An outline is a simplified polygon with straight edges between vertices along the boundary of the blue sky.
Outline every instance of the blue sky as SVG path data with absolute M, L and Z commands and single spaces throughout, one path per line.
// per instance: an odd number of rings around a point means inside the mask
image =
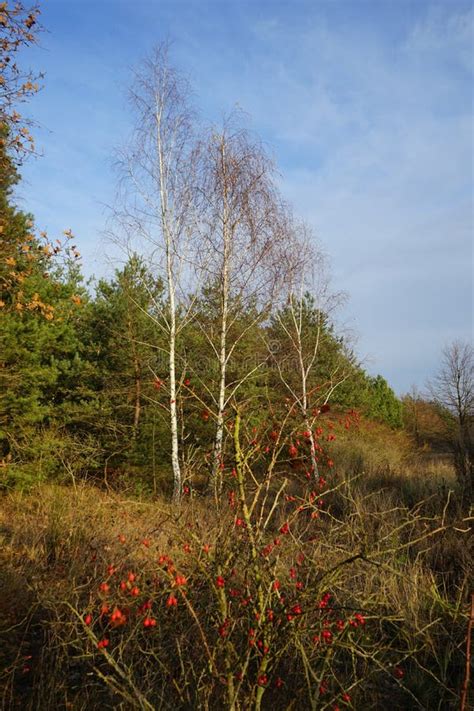
M 442 346 L 455 338 L 472 339 L 473 128 L 472 113 L 473 4 L 456 0 L 435 3 L 422 0 L 256 0 L 252 2 L 192 0 L 42 0 L 42 21 L 47 31 L 41 37 L 40 46 L 23 54 L 23 63 L 45 72 L 44 89 L 27 108 L 42 126 L 35 132 L 43 157 L 23 167 L 22 204 L 34 213 L 38 224 L 53 236 L 71 226 L 83 255 L 86 274 L 110 274 L 117 253 L 103 238 L 108 204 L 113 203 L 116 181 L 112 164 L 113 152 L 132 127 L 126 97 L 132 69 L 159 40 L 173 40 L 172 62 L 192 78 L 196 102 L 205 120 L 217 120 L 237 104 L 249 114 L 251 127 L 258 132 L 277 161 L 281 174 L 281 189 L 299 215 L 308 221 L 331 259 L 334 288 L 346 291 L 350 297 L 340 319 L 358 334 L 357 350 L 370 372 L 381 373 L 400 394 L 415 384 L 421 387 L 436 368 Z

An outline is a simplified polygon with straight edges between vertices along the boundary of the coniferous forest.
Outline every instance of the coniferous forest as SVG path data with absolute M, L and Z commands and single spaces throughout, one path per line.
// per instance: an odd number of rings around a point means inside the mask
M 0 698 L 4 709 L 321 709 L 469 709 L 472 626 L 473 354 L 471 345 L 455 340 L 440 356 L 439 371 L 427 390 L 398 397 L 382 375 L 371 376 L 338 318 L 345 296 L 332 288 L 328 261 L 310 229 L 281 195 L 275 161 L 237 109 L 213 126 L 198 120 L 191 86 L 173 64 L 170 47 L 160 43 L 137 68 L 129 91 L 135 129 L 117 155 L 117 200 L 110 214 L 109 231 L 124 257 L 110 278 L 84 279 L 80 238 L 67 228 L 61 236 L 46 234 L 18 201 L 22 167 L 34 150 L 34 128 L 22 115 L 22 104 L 39 90 L 40 72 L 24 73 L 23 56 L 40 31 L 40 9 L 9 1 L 0 3 L 0 386 Z

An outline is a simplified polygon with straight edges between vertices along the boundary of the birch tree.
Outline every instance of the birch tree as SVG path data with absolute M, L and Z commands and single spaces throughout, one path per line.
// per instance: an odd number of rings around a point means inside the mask
M 286 304 L 275 312 L 267 336 L 274 366 L 291 399 L 294 410 L 299 413 L 301 422 L 310 445 L 312 471 L 318 473 L 317 446 L 313 431 L 314 421 L 339 387 L 353 372 L 354 358 L 351 352 L 345 348 L 343 340 L 334 336 L 330 322 L 330 315 L 343 299 L 343 295 L 331 291 L 327 264 L 323 253 L 317 249 L 313 238 L 304 225 L 288 225 L 293 231 L 300 232 L 297 241 L 303 260 L 303 265 L 289 289 Z
M 130 144 L 119 154 L 119 166 L 122 176 L 118 214 L 123 233 L 136 250 L 145 255 L 151 268 L 163 282 L 165 290 L 164 308 L 156 303 L 153 317 L 166 336 L 168 368 L 167 388 L 170 430 L 170 442 L 173 477 L 173 499 L 176 503 L 181 496 L 182 483 L 177 399 L 178 391 L 178 372 L 177 337 L 190 318 L 191 310 L 187 297 L 190 274 L 188 258 L 196 219 L 196 183 L 198 171 L 198 151 L 194 127 L 194 116 L 189 103 L 190 89 L 188 83 L 169 63 L 167 45 L 160 45 L 135 73 L 130 97 L 136 118 L 136 125 Z
M 218 334 L 212 334 L 204 330 L 218 364 L 218 379 L 217 392 L 212 393 L 215 410 L 216 428 L 210 480 L 217 494 L 220 486 L 220 469 L 222 465 L 226 409 L 242 385 L 261 368 L 262 363 L 255 362 L 233 382 L 228 382 L 229 363 L 249 329 L 266 317 L 286 278 L 296 267 L 298 253 L 283 237 L 284 206 L 275 185 L 275 168 L 259 141 L 238 126 L 240 115 L 235 113 L 218 129 L 210 131 L 204 151 L 206 158 L 204 170 L 200 265 L 209 283 L 213 285 L 218 296 Z M 247 320 L 246 326 L 230 340 L 229 335 L 243 310 L 253 311 L 256 317 Z

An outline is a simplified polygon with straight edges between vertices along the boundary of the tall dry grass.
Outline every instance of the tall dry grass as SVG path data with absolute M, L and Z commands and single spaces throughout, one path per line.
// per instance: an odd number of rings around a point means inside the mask
M 177 512 L 162 501 L 138 501 L 82 484 L 72 488 L 43 485 L 25 495 L 18 492 L 3 496 L 1 509 L 2 561 L 0 611 L 3 671 L 0 682 L 4 709 L 217 709 L 338 709 L 457 709 L 465 662 L 468 593 L 472 588 L 469 519 L 457 506 L 454 484 L 446 465 L 411 468 L 403 457 L 381 471 L 366 464 L 354 476 L 335 479 L 321 491 L 322 501 L 309 499 L 302 490 L 264 501 L 257 482 L 244 492 L 247 514 L 233 478 L 226 482 L 227 492 L 237 491 L 217 513 L 207 499 L 191 496 Z M 116 608 L 127 620 L 110 620 Z M 146 628 L 145 618 L 156 621 Z

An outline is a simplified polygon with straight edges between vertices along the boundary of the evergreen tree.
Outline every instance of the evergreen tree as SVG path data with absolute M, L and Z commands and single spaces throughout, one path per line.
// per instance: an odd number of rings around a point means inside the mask
M 157 457 L 169 464 L 165 435 L 170 438 L 166 415 L 166 382 L 165 377 L 167 365 L 163 327 L 161 322 L 163 291 L 162 283 L 153 279 L 143 262 L 137 255 L 133 255 L 122 270 L 117 270 L 111 282 L 104 279 L 98 283 L 95 298 L 90 305 L 84 335 L 87 346 L 90 369 L 90 387 L 96 394 L 96 410 L 89 412 L 88 428 L 94 432 L 100 444 L 106 475 L 110 469 L 142 466 L 148 473 Z
M 395 428 L 401 427 L 403 423 L 402 416 L 402 406 L 401 402 L 396 396 L 394 392 L 387 382 L 380 374 L 375 377 L 368 378 L 366 413 L 370 418 L 383 422 Z

